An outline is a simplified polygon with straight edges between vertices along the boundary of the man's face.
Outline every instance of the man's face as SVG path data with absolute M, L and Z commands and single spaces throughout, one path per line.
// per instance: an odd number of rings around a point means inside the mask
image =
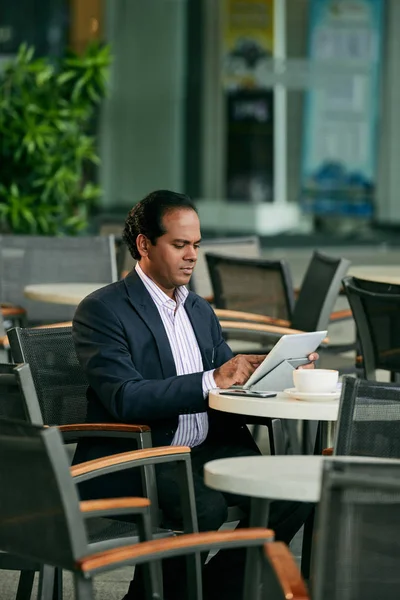
M 142 256 L 141 266 L 147 275 L 151 277 L 164 291 L 170 295 L 176 287 L 188 284 L 192 274 L 197 258 L 198 249 L 201 238 L 199 219 L 195 211 L 188 209 L 173 209 L 165 214 L 163 218 L 163 225 L 166 233 L 157 239 L 154 245 L 147 239 L 147 255 Z

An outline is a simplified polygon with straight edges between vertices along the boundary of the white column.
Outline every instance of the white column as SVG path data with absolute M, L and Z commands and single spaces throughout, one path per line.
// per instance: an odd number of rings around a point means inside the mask
M 285 86 L 281 84 L 274 84 L 274 93 L 274 204 L 283 206 L 287 201 L 287 94 Z M 273 55 L 275 60 L 286 60 L 286 0 L 277 0 L 274 4 L 274 51 Z
M 396 0 L 389 0 L 386 10 L 384 49 L 382 60 L 382 93 L 380 115 L 377 126 L 378 160 L 377 194 L 376 201 L 377 206 L 376 215 L 377 221 L 385 224 L 400 225 L 400 205 L 399 200 L 400 178 L 399 160 L 400 150 L 400 117 L 399 106 L 400 84 L 400 36 L 398 35 L 400 19 L 400 2 Z
M 101 130 L 102 140 L 102 181 L 104 192 L 103 206 L 124 205 L 128 209 L 145 195 L 157 188 L 165 188 L 182 192 L 183 182 L 184 106 L 186 15 L 187 3 L 183 1 L 149 0 L 107 0 L 107 38 L 110 43 L 114 59 L 111 69 L 111 92 L 105 105 Z

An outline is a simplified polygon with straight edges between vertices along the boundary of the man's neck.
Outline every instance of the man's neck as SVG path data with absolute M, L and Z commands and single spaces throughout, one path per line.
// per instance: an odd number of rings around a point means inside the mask
M 147 271 L 146 267 L 138 261 L 138 265 L 142 272 L 150 279 L 151 279 L 154 284 L 162 291 L 173 300 L 175 301 L 175 296 L 177 288 L 175 287 L 171 288 L 173 289 L 168 289 L 164 288 L 156 279 L 155 280 L 151 273 Z

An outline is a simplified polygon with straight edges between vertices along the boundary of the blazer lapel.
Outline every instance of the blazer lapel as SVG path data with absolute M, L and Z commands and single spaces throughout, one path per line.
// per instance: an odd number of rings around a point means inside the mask
M 176 368 L 169 341 L 163 324 L 160 315 L 156 306 L 137 273 L 133 270 L 125 279 L 125 283 L 130 301 L 136 311 L 145 323 L 152 333 L 155 339 L 163 372 L 165 378 L 176 376 Z
M 209 330 L 204 325 L 204 311 L 201 310 L 201 306 L 197 299 L 196 295 L 190 292 L 185 303 L 185 308 L 191 322 L 195 335 L 197 339 L 202 358 L 204 370 L 209 370 L 213 368 L 212 361 L 212 351 L 213 353 L 212 342 Z

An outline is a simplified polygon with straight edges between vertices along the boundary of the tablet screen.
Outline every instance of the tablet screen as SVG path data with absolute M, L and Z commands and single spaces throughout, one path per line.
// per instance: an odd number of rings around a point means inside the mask
M 317 349 L 322 341 L 327 336 L 327 331 L 321 331 L 297 334 L 283 335 L 275 345 L 265 359 L 257 368 L 243 387 L 246 390 L 256 383 L 263 377 L 284 360 L 297 359 L 304 358 Z

